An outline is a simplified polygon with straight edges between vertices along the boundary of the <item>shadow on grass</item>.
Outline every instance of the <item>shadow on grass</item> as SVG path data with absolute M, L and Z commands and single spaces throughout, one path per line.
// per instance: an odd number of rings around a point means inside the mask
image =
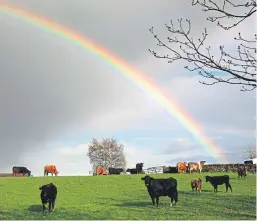
M 32 205 L 28 207 L 28 211 L 33 212 L 33 213 L 36 217 L 34 218 L 43 217 L 44 220 L 46 218 L 44 217 L 49 217 L 49 216 L 55 219 L 62 218 L 67 217 L 65 218 L 74 219 L 96 219 L 97 217 L 92 216 L 88 214 L 79 213 L 75 212 L 71 209 L 72 210 L 68 210 L 63 208 L 58 208 L 53 212 L 49 213 L 48 210 L 48 206 L 44 214 L 42 211 L 42 205 L 36 204 L 37 205 Z M 103 218 L 105 217 L 100 217 Z
M 32 212 L 42 212 L 42 205 L 33 205 L 29 206 L 28 210 Z
M 215 192 L 212 190 L 208 190 L 204 189 L 204 190 L 201 191 L 203 192 Z

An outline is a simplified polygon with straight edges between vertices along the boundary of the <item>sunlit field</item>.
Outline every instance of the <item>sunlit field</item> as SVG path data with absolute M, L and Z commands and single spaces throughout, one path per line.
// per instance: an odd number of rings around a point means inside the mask
M 76 177 L 38 177 L 40 178 L 16 177 L 0 178 L 0 219 L 99 219 L 138 219 L 142 220 L 183 219 L 191 220 L 194 219 L 230 219 L 235 220 L 256 219 L 256 175 L 248 174 L 245 180 L 237 178 L 237 174 L 233 173 L 229 174 L 231 178 L 230 182 L 234 191 L 225 193 L 225 185 L 218 186 L 218 193 L 214 193 L 211 184 L 205 182 L 204 176 L 210 173 L 205 173 L 199 174 L 194 174 L 161 174 L 151 175 L 154 177 L 168 177 L 172 176 L 178 180 L 178 186 L 179 200 L 177 205 L 169 208 L 170 200 L 168 197 L 160 197 L 160 203 L 159 208 L 153 207 L 150 198 L 142 180 L 140 179 L 143 175 L 122 175 L 100 176 Z M 40 199 L 40 193 L 39 186 L 51 182 L 57 185 L 58 191 L 55 212 L 42 214 L 42 205 Z M 192 192 L 190 184 L 190 179 L 201 176 L 204 180 L 203 185 L 203 190 L 200 195 Z

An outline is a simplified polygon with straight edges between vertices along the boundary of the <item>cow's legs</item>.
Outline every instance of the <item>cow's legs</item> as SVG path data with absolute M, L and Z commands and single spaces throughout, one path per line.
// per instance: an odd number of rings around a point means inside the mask
M 159 195 L 158 197 L 157 195 L 156 200 L 157 208 L 159 205 Z
M 226 193 L 228 190 L 228 186 L 230 189 L 232 193 L 232 188 L 230 184 L 228 183 L 226 183 Z
M 48 208 L 49 214 L 51 211 L 52 203 L 52 199 L 51 201 L 50 199 Z
M 152 195 L 151 197 L 153 205 L 154 207 L 155 203 L 155 199 Z
M 173 196 L 169 196 L 171 200 L 170 207 L 172 207 L 173 200 Z
M 56 199 L 52 200 L 52 211 L 54 211 L 55 204 L 55 200 Z
M 43 212 L 44 212 L 46 208 L 45 203 L 43 203 Z
M 219 186 L 215 185 L 214 186 L 214 192 L 218 193 L 217 192 L 217 187 Z
M 178 200 L 178 194 L 177 189 L 176 189 L 173 197 L 175 201 L 175 206 L 177 204 Z

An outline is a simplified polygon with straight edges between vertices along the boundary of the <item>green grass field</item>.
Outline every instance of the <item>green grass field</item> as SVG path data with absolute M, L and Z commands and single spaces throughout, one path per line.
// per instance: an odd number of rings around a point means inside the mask
M 160 197 L 160 208 L 153 207 L 144 183 L 141 179 L 142 175 L 125 175 L 74 177 L 42 177 L 36 178 L 20 177 L 14 178 L 10 177 L 6 178 L 0 178 L 0 219 L 45 219 L 49 220 L 54 219 L 99 219 L 138 219 L 143 220 L 184 219 L 188 220 L 199 219 L 237 220 L 256 219 L 256 175 L 248 174 L 245 180 L 238 180 L 235 173 L 229 174 L 231 178 L 230 182 L 234 191 L 225 193 L 225 185 L 219 186 L 218 193 L 214 193 L 211 185 L 205 182 L 204 176 L 209 173 L 201 174 L 161 174 L 151 175 L 154 177 L 167 177 L 172 176 L 178 180 L 178 193 L 179 200 L 177 206 L 169 207 L 170 201 L 168 197 Z M 52 182 L 57 185 L 58 192 L 55 212 L 43 214 L 40 198 L 40 193 L 39 186 Z M 190 180 L 197 177 L 204 178 L 203 191 L 201 195 L 197 195 L 191 191 Z

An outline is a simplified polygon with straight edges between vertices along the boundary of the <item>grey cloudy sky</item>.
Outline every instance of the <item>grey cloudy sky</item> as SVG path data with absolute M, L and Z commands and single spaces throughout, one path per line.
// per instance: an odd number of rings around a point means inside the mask
M 0 12 L 0 73 L 1 77 L 0 90 L 0 139 L 1 157 L 0 166 L 5 171 L 9 171 L 13 165 L 26 165 L 36 174 L 40 174 L 44 165 L 54 163 L 58 165 L 63 174 L 80 174 L 87 173 L 90 167 L 87 157 L 83 155 L 87 150 L 87 145 L 93 137 L 116 136 L 119 141 L 124 143 L 129 167 L 139 161 L 144 161 L 148 166 L 175 162 L 179 157 L 198 160 L 202 157 L 211 158 L 184 127 L 173 117 L 166 114 L 160 105 L 125 78 L 119 71 L 112 69 L 97 57 L 52 34 L 41 30 L 13 16 Z M 251 35 L 255 30 L 251 28 L 255 20 L 250 20 L 235 30 L 225 33 L 219 28 L 205 21 L 206 15 L 197 7 L 192 8 L 191 1 L 113 1 L 55 0 L 57 1 L 10 0 L 5 2 L 33 12 L 83 35 L 104 47 L 157 82 L 171 100 L 176 100 L 192 117 L 200 126 L 207 136 L 220 138 L 215 141 L 225 152 L 232 149 L 238 158 L 227 156 L 230 161 L 239 161 L 243 146 L 254 141 L 256 104 L 255 92 L 242 93 L 237 86 L 219 85 L 210 88 L 199 84 L 200 77 L 186 74 L 180 65 L 169 65 L 165 60 L 157 60 L 148 52 L 149 48 L 158 48 L 148 29 L 154 26 L 158 32 L 165 37 L 165 24 L 171 19 L 186 17 L 193 21 L 193 34 L 197 33 L 207 26 L 210 34 L 208 43 L 218 47 L 221 41 L 227 44 L 229 50 L 236 46 L 233 37 L 240 29 L 247 35 Z M 154 136 L 158 137 L 167 136 L 168 140 L 136 142 L 137 138 Z M 79 165 L 86 170 L 76 171 Z M 160 154 L 153 156 L 157 149 Z M 48 152 L 54 149 L 53 154 Z

